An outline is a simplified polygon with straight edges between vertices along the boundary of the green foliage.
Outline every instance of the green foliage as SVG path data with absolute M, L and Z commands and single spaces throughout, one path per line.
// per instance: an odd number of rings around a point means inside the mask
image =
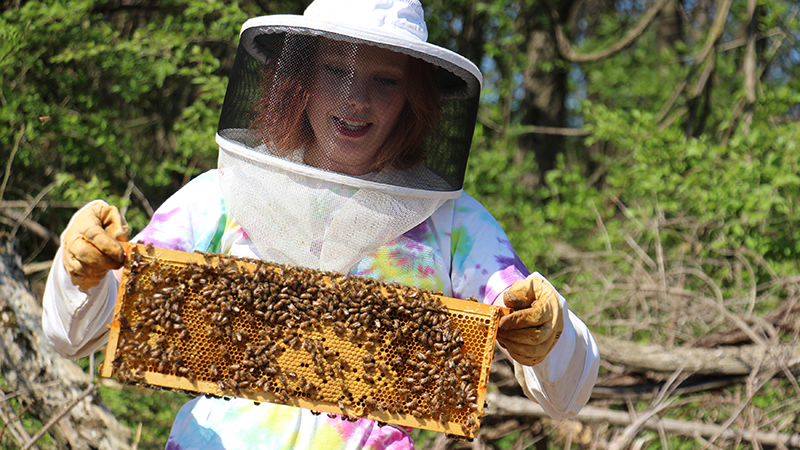
M 141 424 L 142 430 L 138 448 L 155 450 L 164 448 L 167 442 L 172 423 L 180 407 L 191 398 L 184 394 L 125 386 L 120 389 L 101 387 L 99 390 L 101 399 L 109 408 L 121 423 L 133 430 L 137 430 Z
M 66 2 L 29 2 L 3 12 L 0 28 L 7 37 L 0 46 L 3 103 L 0 113 L 0 138 L 11 143 L 24 128 L 5 199 L 35 195 L 52 181 L 56 186 L 47 194 L 51 201 L 69 201 L 77 206 L 96 197 L 104 198 L 126 209 L 134 230 L 148 222 L 144 203 L 129 193 L 135 185 L 156 205 L 189 178 L 214 165 L 216 150 L 213 138 L 239 26 L 247 16 L 235 3 L 175 1 L 142 7 L 141 11 L 131 12 L 117 4 L 75 0 Z M 10 158 L 12 147 L 4 146 L 0 152 Z

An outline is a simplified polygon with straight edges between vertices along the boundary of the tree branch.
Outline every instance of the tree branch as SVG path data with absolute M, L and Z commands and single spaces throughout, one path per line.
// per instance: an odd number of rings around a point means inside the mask
M 572 128 L 554 127 L 542 126 L 528 125 L 521 130 L 521 133 L 547 134 L 551 135 L 572 136 L 576 136 L 581 137 L 588 136 L 592 133 L 579 128 Z
M 548 0 L 545 4 L 549 10 L 554 22 L 554 28 L 559 52 L 563 58 L 571 62 L 576 62 L 580 63 L 597 61 L 607 57 L 619 51 L 632 44 L 634 40 L 640 36 L 667 2 L 669 0 L 657 0 L 644 14 L 638 24 L 627 33 L 623 38 L 609 46 L 604 50 L 592 53 L 577 53 L 562 29 L 558 12 L 553 7 Z
M 719 438 L 728 440 L 745 439 L 751 441 L 756 441 L 763 445 L 800 448 L 800 434 L 787 434 L 752 431 L 739 431 L 713 424 L 692 422 L 652 417 L 643 423 L 642 428 L 656 431 L 661 430 L 692 437 L 696 435 L 711 437 L 719 434 Z M 509 415 L 528 416 L 544 418 L 548 417 L 540 405 L 523 397 L 508 396 L 492 392 L 487 392 L 486 399 L 488 403 L 487 415 Z M 577 415 L 576 420 L 591 423 L 606 423 L 617 426 L 627 426 L 635 420 L 630 413 L 591 406 L 585 406 Z
M 22 448 L 22 450 L 27 450 L 33 446 L 42 436 L 60 420 L 66 416 L 81 400 L 95 391 L 97 387 L 95 384 L 91 384 L 86 389 L 71 402 L 58 414 L 54 416 L 33 436 L 30 439 Z
M 657 344 L 636 344 L 629 341 L 616 339 L 611 337 L 595 334 L 594 337 L 603 358 L 611 363 L 620 364 L 637 369 L 664 372 L 674 371 L 685 362 L 687 363 L 685 370 L 702 375 L 747 375 L 767 356 L 775 356 L 765 361 L 763 366 L 769 368 L 782 367 L 777 358 L 781 358 L 789 369 L 796 369 L 800 364 L 800 344 L 775 346 L 753 345 L 714 348 L 677 348 L 667 349 Z
M 30 436 L 22 425 L 20 421 L 22 414 L 16 414 L 17 418 L 13 417 L 14 411 L 9 407 L 10 413 L 7 413 L 5 407 L 6 406 L 5 401 L 16 396 L 16 394 L 12 394 L 0 397 L 0 418 L 4 422 L 4 426 L 2 430 L 0 430 L 0 437 L 2 437 L 5 430 L 8 430 L 12 438 L 20 445 L 28 440 Z
M 15 141 L 14 147 L 12 149 L 11 154 L 7 163 L 2 183 L 0 186 L 0 202 L 2 200 L 7 183 L 10 176 L 11 167 L 16 153 L 18 151 L 21 140 L 24 135 L 25 130 L 25 126 L 24 122 L 21 128 Z
M 732 322 L 748 336 L 753 342 L 762 346 L 766 347 L 768 344 L 764 337 L 758 334 L 739 316 L 729 311 L 720 303 L 719 299 L 713 299 L 705 297 L 694 292 L 678 288 L 669 288 L 665 290 L 660 286 L 649 284 L 632 284 L 618 283 L 611 286 L 613 289 L 617 289 L 633 291 L 662 293 L 683 297 L 687 297 L 698 301 L 717 310 L 720 314 L 728 319 Z
M 0 208 L 0 215 L 4 216 L 14 221 L 14 225 L 18 223 L 30 231 L 46 240 L 49 240 L 57 246 L 60 246 L 60 238 L 54 233 L 40 224 L 32 220 L 27 218 L 22 214 L 10 208 Z
M 669 111 L 677 100 L 688 84 L 688 80 L 694 75 L 700 65 L 707 65 L 707 60 L 724 29 L 725 22 L 731 5 L 731 0 L 720 0 L 721 4 L 719 4 L 715 18 L 707 37 L 706 42 L 701 50 L 694 58 L 694 64 L 684 79 L 675 89 L 667 102 L 661 109 L 657 115 L 657 122 L 661 122 L 667 115 Z M 705 81 L 702 83 L 697 83 L 694 88 L 692 97 L 696 97 L 705 85 Z M 701 79 L 705 78 L 701 76 Z
M 27 218 L 31 212 L 35 209 L 36 205 L 41 201 L 44 196 L 48 193 L 58 184 L 54 181 L 49 185 L 44 188 L 33 200 L 21 216 L 22 220 L 18 220 L 16 225 L 11 232 L 12 236 L 15 236 L 19 228 L 22 224 L 23 220 L 27 220 Z
M 82 205 L 71 202 L 54 202 L 42 201 L 34 203 L 34 202 L 23 200 L 8 200 L 4 201 L 0 201 L 0 208 L 26 208 L 45 209 L 52 208 L 79 209 Z

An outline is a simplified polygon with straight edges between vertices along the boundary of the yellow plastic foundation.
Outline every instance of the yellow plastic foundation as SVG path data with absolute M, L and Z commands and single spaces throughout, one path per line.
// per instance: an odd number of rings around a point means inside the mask
M 178 252 L 137 244 L 127 244 L 127 256 L 102 374 L 132 384 L 291 405 L 315 411 L 433 430 L 470 438 L 476 436 L 482 417 L 499 316 L 509 311 L 472 301 L 442 297 L 413 287 L 361 278 L 220 255 Z

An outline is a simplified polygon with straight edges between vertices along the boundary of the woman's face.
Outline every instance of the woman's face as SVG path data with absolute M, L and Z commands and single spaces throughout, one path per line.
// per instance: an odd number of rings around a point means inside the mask
M 407 79 L 406 75 L 408 56 L 377 47 L 362 45 L 358 46 L 342 42 L 324 40 L 320 44 L 306 109 L 314 137 L 305 154 L 305 162 L 316 167 L 351 175 L 361 175 L 371 171 L 378 151 L 394 127 L 406 101 Z

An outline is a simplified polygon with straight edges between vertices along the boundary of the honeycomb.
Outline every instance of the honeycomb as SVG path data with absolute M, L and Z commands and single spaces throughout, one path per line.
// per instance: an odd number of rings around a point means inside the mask
M 178 252 L 137 244 L 126 244 L 127 256 L 102 374 L 130 384 L 202 394 L 217 397 L 238 397 L 301 407 L 349 420 L 358 417 L 444 432 L 456 437 L 474 438 L 480 425 L 499 317 L 508 311 L 472 301 L 447 298 L 422 289 L 364 278 L 221 255 Z

